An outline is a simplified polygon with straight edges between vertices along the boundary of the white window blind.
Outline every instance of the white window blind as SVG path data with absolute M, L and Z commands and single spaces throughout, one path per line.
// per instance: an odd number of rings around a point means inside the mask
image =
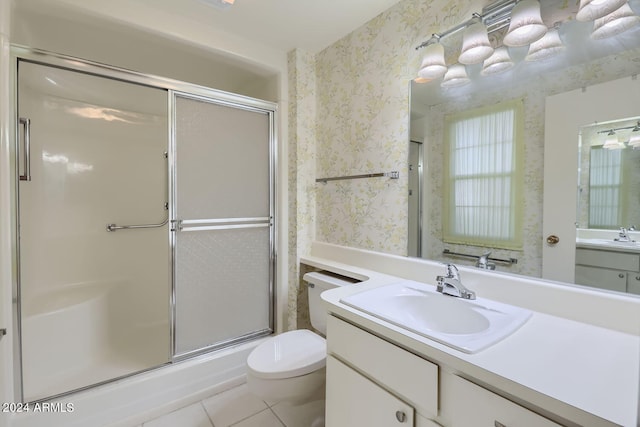
M 600 147 L 592 147 L 590 154 L 589 215 L 589 228 L 616 228 L 623 223 L 621 216 L 621 188 L 623 183 L 622 168 L 622 150 L 611 150 Z
M 445 168 L 445 200 L 443 228 L 443 238 L 444 242 L 512 249 L 520 249 L 522 245 L 522 119 L 522 100 L 517 100 L 447 116 L 445 120 L 446 131 Z

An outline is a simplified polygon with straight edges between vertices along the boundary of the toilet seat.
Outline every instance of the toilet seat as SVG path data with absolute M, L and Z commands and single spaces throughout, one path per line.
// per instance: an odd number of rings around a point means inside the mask
M 294 330 L 272 337 L 255 348 L 248 357 L 247 362 L 249 372 L 259 378 L 270 379 L 281 379 L 305 375 L 325 367 L 326 361 L 326 341 L 318 335 L 308 330 Z

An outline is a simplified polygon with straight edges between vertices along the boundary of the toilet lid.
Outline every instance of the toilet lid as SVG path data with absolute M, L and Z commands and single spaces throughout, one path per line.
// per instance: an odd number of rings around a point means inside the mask
M 261 344 L 252 351 L 247 360 L 248 368 L 252 374 L 259 378 L 272 379 L 290 378 L 307 374 L 324 367 L 326 362 L 326 342 L 322 337 L 308 330 L 297 330 L 284 333 L 271 338 Z

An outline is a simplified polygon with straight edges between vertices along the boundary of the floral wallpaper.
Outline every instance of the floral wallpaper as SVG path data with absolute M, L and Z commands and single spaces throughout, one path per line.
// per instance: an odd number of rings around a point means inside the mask
M 309 254 L 311 244 L 315 236 L 315 188 L 316 140 L 316 102 L 315 59 L 313 55 L 296 49 L 288 54 L 288 83 L 290 100 L 288 122 L 289 145 L 288 150 L 289 212 L 289 225 L 288 242 L 289 252 L 287 329 L 307 326 L 301 325 L 297 318 L 300 313 L 308 313 L 306 291 L 301 279 L 305 271 L 300 271 L 299 254 Z
M 448 0 L 404 0 L 313 57 L 296 50 L 290 57 L 290 69 L 298 83 L 290 83 L 290 117 L 295 116 L 296 124 L 290 124 L 290 171 L 292 189 L 290 196 L 297 194 L 297 214 L 291 217 L 290 233 L 302 233 L 302 239 L 290 237 L 291 254 L 307 254 L 310 241 L 314 240 L 400 255 L 407 255 L 407 232 L 409 108 L 410 82 L 416 75 L 422 54 L 414 48 L 435 33 L 445 30 L 465 20 L 489 2 L 452 2 Z M 524 97 L 526 106 L 525 239 L 528 243 L 520 253 L 496 251 L 494 257 L 517 257 L 519 262 L 507 271 L 535 276 L 541 273 L 544 108 L 545 96 L 640 72 L 640 55 L 637 49 L 590 63 L 587 67 L 571 67 L 559 73 L 539 76 L 549 85 L 546 92 L 523 88 L 496 91 L 495 100 L 503 96 Z M 437 258 L 444 248 L 438 237 L 441 220 L 441 153 L 437 142 L 442 132 L 442 124 L 437 115 L 430 119 L 429 138 L 436 142 L 427 148 L 429 163 L 427 191 L 433 196 L 424 219 L 428 224 L 428 257 Z M 316 178 L 364 174 L 399 171 L 400 179 L 373 178 L 315 183 Z M 439 115 L 462 108 L 469 108 L 491 100 L 482 100 L 470 90 L 467 96 L 439 111 Z M 292 266 L 290 282 L 298 286 L 294 270 L 298 267 Z M 303 152 L 292 153 L 294 145 Z

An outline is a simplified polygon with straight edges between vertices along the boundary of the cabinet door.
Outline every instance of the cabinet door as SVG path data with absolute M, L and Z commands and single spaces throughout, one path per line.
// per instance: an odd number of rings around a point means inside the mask
M 625 271 L 577 265 L 575 271 L 575 283 L 578 284 L 622 292 L 626 292 L 627 284 L 627 275 Z
M 452 418 L 453 422 L 452 427 L 560 427 L 560 425 L 553 422 L 510 401 L 459 377 L 454 377 L 454 392 L 457 400 L 461 403 L 460 410 L 455 411 Z
M 636 272 L 628 272 L 627 275 L 627 292 L 629 293 L 636 294 L 640 295 L 640 273 Z
M 353 427 L 357 426 L 378 427 L 389 427 L 393 426 L 404 427 L 414 426 L 414 409 L 393 395 L 331 356 L 327 356 L 326 419 L 326 427 Z

